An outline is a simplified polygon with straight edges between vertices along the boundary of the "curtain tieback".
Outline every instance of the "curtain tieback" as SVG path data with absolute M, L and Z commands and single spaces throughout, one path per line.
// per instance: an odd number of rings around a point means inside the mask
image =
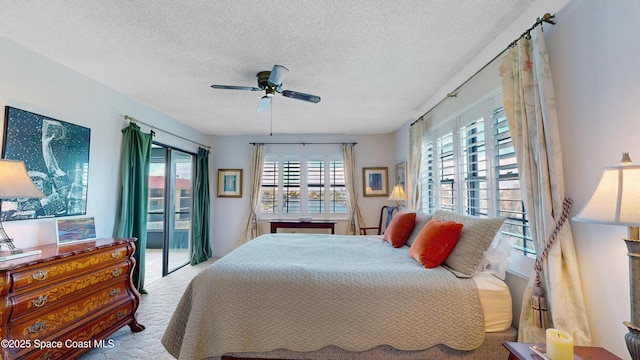
M 569 198 L 565 198 L 563 204 L 563 210 L 560 218 L 557 222 L 554 231 L 546 243 L 545 247 L 541 254 L 538 255 L 534 267 L 536 273 L 532 291 L 532 300 L 531 304 L 532 312 L 532 317 L 536 325 L 541 328 L 545 329 L 549 326 L 548 305 L 545 291 L 541 284 L 540 278 L 540 274 L 542 270 L 542 263 L 547 257 L 561 229 L 564 225 L 569 216 L 569 213 L 573 203 L 573 200 Z

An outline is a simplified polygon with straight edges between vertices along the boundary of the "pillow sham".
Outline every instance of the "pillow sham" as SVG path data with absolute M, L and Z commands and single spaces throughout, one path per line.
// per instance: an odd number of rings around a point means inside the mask
M 500 231 L 498 231 L 488 249 L 484 252 L 484 256 L 476 269 L 476 273 L 482 272 L 491 274 L 502 280 L 504 280 L 506 276 L 506 271 L 509 262 L 508 260 L 511 255 L 512 245 L 510 240 L 504 237 Z
M 459 214 L 443 210 L 436 210 L 433 215 L 434 218 L 444 221 L 452 221 L 460 223 L 464 225 L 457 243 L 443 264 L 452 271 L 457 277 L 471 277 L 475 272 L 498 231 L 504 222 L 506 218 L 482 218 Z
M 397 248 L 401 247 L 405 244 L 415 225 L 416 213 L 408 212 L 398 212 L 391 220 L 383 235 L 383 239 L 388 242 L 394 247 Z
M 445 260 L 456 244 L 463 228 L 463 224 L 458 223 L 451 221 L 443 221 L 436 219 L 431 219 L 420 232 L 409 250 L 409 256 L 415 259 L 426 268 L 433 268 L 441 265 Z
M 420 212 L 416 213 L 415 223 L 414 227 L 406 242 L 406 245 L 411 246 L 414 242 L 420 232 L 432 217 L 432 215 Z

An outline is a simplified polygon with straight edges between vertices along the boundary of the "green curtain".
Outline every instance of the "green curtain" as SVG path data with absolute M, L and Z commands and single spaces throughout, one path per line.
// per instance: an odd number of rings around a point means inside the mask
M 209 226 L 210 209 L 209 176 L 209 151 L 203 148 L 199 148 L 196 161 L 195 172 L 195 184 L 193 212 L 193 228 L 191 240 L 192 248 L 191 265 L 195 265 L 199 263 L 203 262 L 212 257 L 212 252 L 210 243 Z
M 140 293 L 146 294 L 144 287 L 145 267 L 144 256 L 146 247 L 147 233 L 148 185 L 150 154 L 152 142 L 152 135 L 140 132 L 140 127 L 131 122 L 128 127 L 122 130 L 123 135 L 121 167 L 121 185 L 113 236 L 117 238 L 125 238 L 134 237 L 138 239 L 134 256 L 136 263 L 133 271 L 132 280 L 134 285 Z

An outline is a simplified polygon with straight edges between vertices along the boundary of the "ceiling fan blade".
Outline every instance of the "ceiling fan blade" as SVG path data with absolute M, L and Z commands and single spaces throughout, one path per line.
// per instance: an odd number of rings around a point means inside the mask
M 271 85 L 278 86 L 282 84 L 284 79 L 289 71 L 286 67 L 279 65 L 274 65 L 269 77 L 268 82 Z
M 319 96 L 308 94 L 298 92 L 289 90 L 284 90 L 283 92 L 282 90 L 282 95 L 286 97 L 304 101 L 315 103 L 321 102 L 321 98 Z
M 271 101 L 272 97 L 266 95 L 262 97 L 259 103 L 258 107 L 256 111 L 259 112 L 266 111 L 271 103 Z
M 211 85 L 211 88 L 218 89 L 237 90 L 260 91 L 261 89 L 257 87 L 240 86 L 222 85 L 217 85 L 213 84 L 215 85 Z

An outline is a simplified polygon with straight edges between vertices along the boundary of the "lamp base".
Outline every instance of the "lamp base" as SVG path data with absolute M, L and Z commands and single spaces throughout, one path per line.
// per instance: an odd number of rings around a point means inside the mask
M 0 251 L 3 245 L 5 245 L 9 250 L 11 254 L 18 254 L 24 252 L 20 249 L 15 247 L 13 243 L 13 239 L 9 238 L 4 229 L 2 225 L 2 222 L 0 220 Z
M 625 336 L 625 342 L 628 350 L 633 360 L 640 360 L 640 328 L 631 323 L 632 322 L 625 321 L 624 324 L 630 330 Z

